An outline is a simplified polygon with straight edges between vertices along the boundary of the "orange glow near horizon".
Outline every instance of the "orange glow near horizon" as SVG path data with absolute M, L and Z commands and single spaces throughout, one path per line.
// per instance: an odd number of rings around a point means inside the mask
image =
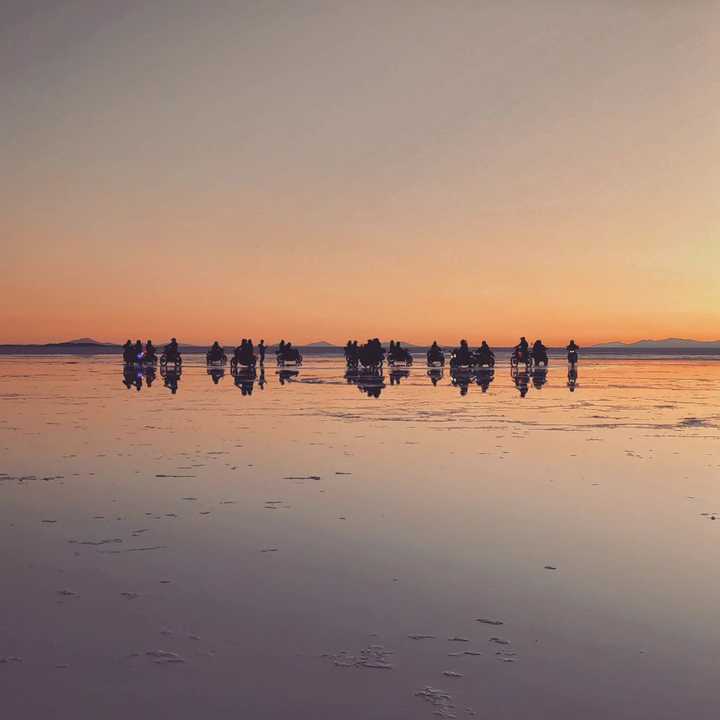
M 715 4 L 585 4 L 527 2 L 463 6 L 334 4 L 315 14 L 294 6 L 253 12 L 241 6 L 214 9 L 128 2 L 121 13 L 81 0 L 70 8 L 27 13 L 17 8 L 0 26 L 13 40 L 3 52 L 4 142 L 0 223 L 4 301 L 0 307 L 0 343 L 43 343 L 87 336 L 117 343 L 129 338 L 234 343 L 243 337 L 335 342 L 378 336 L 417 343 L 489 340 L 495 346 L 514 344 L 521 333 L 552 345 L 674 337 L 720 340 L 719 223 L 720 211 L 720 8 Z

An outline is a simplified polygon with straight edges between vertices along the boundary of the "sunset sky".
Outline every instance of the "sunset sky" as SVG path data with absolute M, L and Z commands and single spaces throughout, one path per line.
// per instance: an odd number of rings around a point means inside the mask
M 343 342 L 349 337 L 451 342 L 462 336 L 507 345 L 522 333 L 555 344 L 573 337 L 581 343 L 672 336 L 719 339 L 720 330 L 720 2 L 712 0 L 510 0 L 361 2 L 132 0 L 5 0 L 0 6 L 0 240 L 2 244 L 0 342 L 42 342 L 88 336 L 111 341 L 141 338 L 236 342 L 242 337 Z

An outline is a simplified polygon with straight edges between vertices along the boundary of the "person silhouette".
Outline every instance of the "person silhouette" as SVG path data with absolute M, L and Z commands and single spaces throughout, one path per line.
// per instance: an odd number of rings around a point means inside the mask
M 264 363 L 266 348 L 264 341 L 262 338 L 258 346 L 258 350 L 260 363 L 262 366 Z
M 513 348 L 513 354 L 510 361 L 516 364 L 522 363 L 529 364 L 530 359 L 529 348 L 529 344 L 524 335 L 522 336 L 519 343 Z
M 459 347 L 455 349 L 454 353 L 453 364 L 456 365 L 466 365 L 470 364 L 471 355 L 467 341 L 466 339 L 461 339 Z
M 546 366 L 548 365 L 548 358 L 547 349 L 539 338 L 533 343 L 532 355 L 535 365 L 542 364 Z
M 152 362 L 156 362 L 156 350 L 151 340 L 147 340 L 145 347 L 145 360 Z
M 493 352 L 487 343 L 486 340 L 482 340 L 481 346 L 478 349 L 477 354 L 476 352 L 478 363 L 481 365 L 486 365 L 492 367 L 495 363 L 495 357 Z
M 219 362 L 225 360 L 225 356 L 224 349 L 216 339 L 210 349 L 207 353 L 207 358 L 208 362 Z
M 566 348 L 567 352 L 567 359 L 569 364 L 573 365 L 577 364 L 578 360 L 578 352 L 580 348 L 575 342 L 572 338 Z
M 166 345 L 164 353 L 166 362 L 170 362 L 177 363 L 181 360 L 177 340 L 173 337 L 168 345 Z

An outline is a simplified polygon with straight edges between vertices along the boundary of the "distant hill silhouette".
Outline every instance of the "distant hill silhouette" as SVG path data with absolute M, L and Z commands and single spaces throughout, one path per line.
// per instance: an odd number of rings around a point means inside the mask
M 73 346 L 77 345 L 86 346 L 91 345 L 104 346 L 113 345 L 113 343 L 109 343 L 98 341 L 92 338 L 80 338 L 72 340 L 55 343 L 47 343 L 47 345 L 56 346 Z
M 669 348 L 686 348 L 690 349 L 695 348 L 720 348 L 720 340 L 712 341 L 699 341 L 692 339 L 670 338 L 656 340 L 646 339 L 630 343 L 618 342 L 606 342 L 593 345 L 594 348 L 635 348 L 640 349 Z

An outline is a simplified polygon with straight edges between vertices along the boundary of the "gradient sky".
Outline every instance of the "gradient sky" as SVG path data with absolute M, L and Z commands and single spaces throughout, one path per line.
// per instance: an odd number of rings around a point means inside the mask
M 487 337 L 492 344 L 507 344 L 523 333 L 555 344 L 573 335 L 579 342 L 673 336 L 720 339 L 720 3 L 716 0 L 548 0 L 345 2 L 134 0 L 5 0 L 0 5 L 0 241 L 2 245 L 0 342 L 41 342 L 83 336 L 115 341 L 138 337 L 190 341 L 290 338 L 296 342 L 396 336 L 415 342 Z

